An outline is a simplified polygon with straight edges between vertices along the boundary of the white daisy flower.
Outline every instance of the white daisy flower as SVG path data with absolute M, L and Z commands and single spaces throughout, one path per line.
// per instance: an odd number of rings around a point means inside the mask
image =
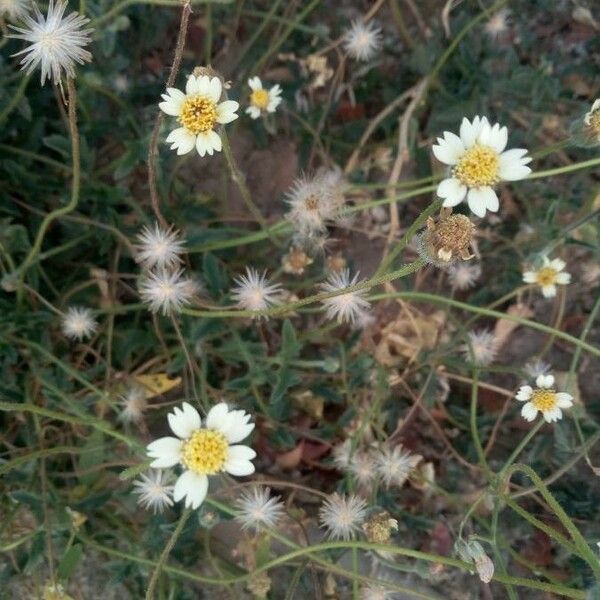
M 90 309 L 81 307 L 69 307 L 63 317 L 62 322 L 62 330 L 64 335 L 74 340 L 80 341 L 91 336 L 97 328 L 97 322 L 93 317 Z
M 437 195 L 444 199 L 443 206 L 448 207 L 456 206 L 466 198 L 470 209 L 477 216 L 484 217 L 487 210 L 497 213 L 499 206 L 499 201 L 493 186 L 501 181 L 515 181 L 527 177 L 532 171 L 527 165 L 532 159 L 527 156 L 527 150 L 518 148 L 505 151 L 508 138 L 508 129 L 497 124 L 490 125 L 487 118 L 476 116 L 471 122 L 464 117 L 460 127 L 460 137 L 446 130 L 442 137 L 437 139 L 438 144 L 432 147 L 432 151 L 438 160 L 452 167 L 451 176 L 440 182 L 437 189 Z
M 452 287 L 457 290 L 463 291 L 472 288 L 481 275 L 481 268 L 479 264 L 466 262 L 459 262 L 452 265 L 448 268 L 448 279 Z
M 139 494 L 138 504 L 147 510 L 151 510 L 155 513 L 161 513 L 168 507 L 172 506 L 173 485 L 169 485 L 169 474 L 159 470 L 148 472 L 148 475 L 141 474 L 139 480 L 134 481 L 135 488 L 134 493 Z
M 214 151 L 220 152 L 222 148 L 222 140 L 214 128 L 220 124 L 227 124 L 238 118 L 236 112 L 239 107 L 238 102 L 230 100 L 219 102 L 222 94 L 222 83 L 218 77 L 198 76 L 190 75 L 187 81 L 185 93 L 175 88 L 168 88 L 166 94 L 162 94 L 163 102 L 159 103 L 160 109 L 167 114 L 176 117 L 181 126 L 170 133 L 166 141 L 171 144 L 171 149 L 176 150 L 178 155 L 186 154 L 195 148 L 200 156 L 213 155 Z
M 241 496 L 235 503 L 241 512 L 234 518 L 240 523 L 243 530 L 253 529 L 256 533 L 263 527 L 270 528 L 274 528 L 282 518 L 285 511 L 279 496 L 275 497 L 270 497 L 271 488 L 254 486 L 253 488 L 244 491 Z
M 261 274 L 253 268 L 246 267 L 246 275 L 242 275 L 235 278 L 236 286 L 232 288 L 231 295 L 240 307 L 246 310 L 257 311 L 264 310 L 278 303 L 282 292 L 281 284 L 271 284 L 266 275 L 266 271 Z
M 355 495 L 343 496 L 335 492 L 325 501 L 319 511 L 319 517 L 321 525 L 326 528 L 329 538 L 334 539 L 341 539 L 348 541 L 358 532 L 366 516 L 367 510 L 367 504 L 363 499 Z
M 378 451 L 375 457 L 375 467 L 378 474 L 387 487 L 394 486 L 400 488 L 404 485 L 410 474 L 422 459 L 420 455 L 411 453 L 403 450 L 401 444 L 392 449 L 385 447 Z
M 0 17 L 5 17 L 11 21 L 17 21 L 22 19 L 27 13 L 31 4 L 29 0 L 0 0 Z
M 246 108 L 246 112 L 251 118 L 256 119 L 260 117 L 262 113 L 273 113 L 282 101 L 281 95 L 282 91 L 278 83 L 268 90 L 263 88 L 262 82 L 259 77 L 253 77 L 248 80 L 248 84 L 251 89 L 250 100 L 250 106 Z
M 348 56 L 359 61 L 368 61 L 372 59 L 381 47 L 382 37 L 381 29 L 375 26 L 373 22 L 366 23 L 361 20 L 357 20 L 352 23 L 350 28 L 345 31 L 344 38 L 344 47 Z
M 538 411 L 542 413 L 543 418 L 548 422 L 555 422 L 562 418 L 562 409 L 570 408 L 573 404 L 573 398 L 570 394 L 563 392 L 557 392 L 553 388 L 555 380 L 552 375 L 539 375 L 536 380 L 536 387 L 535 389 L 528 385 L 521 386 L 516 396 L 516 399 L 526 403 L 521 410 L 521 414 L 527 421 L 531 422 L 536 418 Z
M 361 314 L 369 310 L 371 304 L 364 297 L 369 291 L 364 289 L 363 290 L 353 291 L 328 298 L 322 301 L 325 306 L 327 317 L 331 319 L 335 318 L 340 323 L 346 322 L 355 323 L 360 318 Z M 338 273 L 331 273 L 325 283 L 320 284 L 320 289 L 325 292 L 335 292 L 356 285 L 358 281 L 359 273 L 357 272 L 351 280 L 349 269 L 344 269 Z
M 181 255 L 184 251 L 183 242 L 181 241 L 179 232 L 170 227 L 166 229 L 161 228 L 158 223 L 155 223 L 154 228 L 144 227 L 137 237 L 139 243 L 136 248 L 137 253 L 135 260 L 146 268 L 151 269 L 156 267 L 160 269 L 176 267 L 181 261 Z
M 43 16 L 35 3 L 33 5 L 35 20 L 28 14 L 22 16 L 24 27 L 8 26 L 19 33 L 9 36 L 31 42 L 31 45 L 12 56 L 24 55 L 20 63 L 29 75 L 39 65 L 41 69 L 41 85 L 45 83 L 46 78 L 51 79 L 55 85 L 60 82 L 62 70 L 70 79 L 75 77 L 75 62 L 82 64 L 91 61 L 92 57 L 91 53 L 83 48 L 90 43 L 93 29 L 82 29 L 90 20 L 73 11 L 63 18 L 68 3 L 59 0 L 55 5 L 54 0 L 49 0 L 47 16 Z
M 139 291 L 142 301 L 148 304 L 151 311 L 155 313 L 161 311 L 163 315 L 170 315 L 180 311 L 185 305 L 189 303 L 192 294 L 193 287 L 188 279 L 183 278 L 183 272 L 179 269 L 170 272 L 165 270 L 157 272 L 149 272 L 142 278 L 139 284 Z
M 237 444 L 251 433 L 255 425 L 249 422 L 250 416 L 242 410 L 229 410 L 225 403 L 220 403 L 209 409 L 204 428 L 198 411 L 185 401 L 180 409 L 176 407 L 168 416 L 170 428 L 177 437 L 163 437 L 147 445 L 148 456 L 154 459 L 150 466 L 159 469 L 168 468 L 180 464 L 184 470 L 175 483 L 173 498 L 177 502 L 185 498 L 185 506 L 195 509 L 201 505 L 207 494 L 209 475 L 225 472 L 235 476 L 244 476 L 252 474 L 255 469 L 251 461 L 257 454 L 251 447 Z
M 542 267 L 536 271 L 525 271 L 523 274 L 523 282 L 538 285 L 541 289 L 542 295 L 547 298 L 555 297 L 557 292 L 556 285 L 566 285 L 570 283 L 571 279 L 571 275 L 564 271 L 566 264 L 564 261 L 558 258 L 551 260 L 544 256 Z
M 476 365 L 481 366 L 486 366 L 492 363 L 496 356 L 497 352 L 497 343 L 495 335 L 490 330 L 481 330 L 479 331 L 472 331 L 468 332 L 469 344 L 465 344 L 462 348 L 466 360 L 471 362 Z
M 140 423 L 143 418 L 143 414 L 147 407 L 146 391 L 141 386 L 134 386 L 128 390 L 120 399 L 120 405 L 121 411 L 118 418 L 125 423 Z

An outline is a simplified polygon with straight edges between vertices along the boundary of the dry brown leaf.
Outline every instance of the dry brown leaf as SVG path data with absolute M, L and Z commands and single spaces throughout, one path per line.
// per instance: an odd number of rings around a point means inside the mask
M 512 333 L 520 325 L 517 322 L 506 319 L 499 319 L 496 323 L 494 332 L 496 340 L 497 347 L 500 348 L 505 344 Z M 517 303 L 508 307 L 506 314 L 522 318 L 531 318 L 534 314 L 532 309 L 526 305 L 521 303 Z
M 133 379 L 146 391 L 146 398 L 149 399 L 155 396 L 163 394 L 179 386 L 182 380 L 181 377 L 170 378 L 168 374 L 164 373 L 154 373 L 156 374 L 136 375 Z

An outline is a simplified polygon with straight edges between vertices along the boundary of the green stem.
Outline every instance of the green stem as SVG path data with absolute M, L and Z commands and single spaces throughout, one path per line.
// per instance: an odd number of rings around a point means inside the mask
M 21 80 L 18 87 L 12 95 L 9 102 L 6 106 L 0 113 L 0 125 L 5 121 L 13 110 L 17 107 L 21 100 L 24 94 L 31 77 L 30 75 L 25 75 Z
M 478 370 L 473 370 L 472 382 L 470 412 L 470 423 L 471 433 L 478 458 L 479 463 L 488 476 L 492 477 L 492 472 L 487 462 L 478 431 L 477 415 L 478 393 Z
M 513 463 L 529 442 L 543 426 L 545 422 L 543 419 L 540 419 L 536 425 L 530 430 L 517 447 L 510 456 L 502 468 L 499 473 L 500 479 L 503 475 Z

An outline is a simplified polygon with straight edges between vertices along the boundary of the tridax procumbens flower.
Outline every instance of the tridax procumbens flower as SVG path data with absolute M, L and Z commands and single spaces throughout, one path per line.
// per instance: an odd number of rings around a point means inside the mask
M 192 74 L 188 78 L 185 89 L 185 93 L 175 88 L 168 88 L 167 93 L 162 95 L 163 102 L 159 103 L 160 109 L 168 115 L 177 117 L 180 127 L 171 131 L 166 141 L 171 144 L 171 149 L 176 150 L 178 155 L 186 154 L 195 148 L 200 156 L 211 155 L 216 151 L 222 151 L 222 141 L 215 129 L 218 125 L 227 124 L 238 118 L 236 112 L 239 107 L 238 102 L 231 100 L 220 102 L 223 87 L 220 78 L 204 75 L 196 76 Z
M 451 176 L 439 183 L 436 194 L 444 200 L 443 205 L 448 208 L 457 205 L 466 198 L 471 211 L 479 217 L 484 217 L 487 210 L 497 213 L 499 206 L 499 201 L 493 186 L 502 181 L 515 181 L 527 177 L 532 171 L 527 165 L 532 159 L 527 156 L 527 150 L 520 148 L 505 150 L 508 138 L 508 129 L 496 123 L 492 126 L 486 117 L 476 116 L 471 122 L 464 117 L 460 127 L 460 136 L 446 130 L 431 149 L 439 161 L 452 167 Z
M 547 422 L 555 422 L 562 418 L 562 409 L 570 408 L 573 403 L 573 397 L 569 394 L 565 392 L 558 392 L 553 389 L 555 381 L 554 376 L 550 375 L 539 375 L 536 380 L 536 387 L 535 389 L 528 385 L 521 386 L 516 396 L 516 399 L 526 403 L 521 410 L 521 415 L 528 421 L 533 421 L 539 411 Z
M 569 273 L 564 271 L 566 264 L 564 261 L 558 258 L 551 260 L 544 256 L 542 266 L 537 270 L 531 270 L 523 272 L 523 280 L 525 283 L 536 284 L 541 288 L 542 295 L 547 298 L 555 297 L 557 292 L 557 285 L 566 285 L 570 283 L 572 277 Z
M 246 108 L 245 112 L 250 115 L 251 118 L 255 119 L 259 118 L 262 114 L 269 113 L 273 113 L 282 101 L 281 95 L 282 91 L 280 86 L 276 84 L 268 90 L 264 88 L 259 77 L 253 77 L 248 80 L 248 84 L 251 89 L 250 100 L 250 106 Z
M 250 434 L 254 428 L 254 423 L 250 423 L 250 416 L 244 410 L 230 410 L 225 403 L 219 403 L 210 409 L 203 428 L 199 412 L 191 405 L 185 401 L 180 408 L 176 407 L 168 416 L 170 428 L 177 437 L 163 437 L 147 445 L 148 456 L 154 459 L 150 466 L 154 468 L 168 468 L 180 464 L 184 469 L 174 485 L 173 499 L 177 502 L 185 498 L 185 507 L 198 508 L 205 499 L 208 488 L 208 476 L 224 472 L 237 476 L 251 475 L 255 470 L 251 460 L 256 457 L 256 452 L 250 447 L 238 444 Z

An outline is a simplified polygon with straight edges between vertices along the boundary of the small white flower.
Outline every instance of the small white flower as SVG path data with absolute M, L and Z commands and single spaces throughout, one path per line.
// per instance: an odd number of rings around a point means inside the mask
M 448 269 L 448 279 L 453 288 L 462 291 L 472 288 L 481 275 L 481 268 L 479 264 L 462 261 L 451 265 Z
M 139 290 L 142 301 L 148 304 L 151 311 L 155 313 L 162 311 L 162 315 L 170 315 L 180 311 L 185 305 L 189 303 L 192 293 L 192 287 L 189 280 L 185 279 L 181 270 L 176 270 L 171 272 L 164 270 L 147 273 L 141 280 L 139 284 Z
M 144 227 L 137 237 L 139 245 L 136 247 L 137 253 L 135 260 L 146 268 L 151 269 L 156 267 L 160 269 L 175 267 L 182 262 L 180 256 L 184 251 L 183 243 L 180 238 L 180 234 L 171 227 L 164 229 L 155 223 L 154 228 Z
M 557 292 L 556 285 L 566 285 L 570 283 L 572 277 L 569 273 L 564 271 L 566 264 L 564 261 L 558 258 L 551 260 L 544 256 L 543 259 L 543 264 L 540 269 L 535 271 L 532 270 L 523 272 L 523 282 L 538 285 L 541 289 L 542 295 L 547 298 L 555 297 Z
M 352 58 L 359 61 L 370 61 L 381 47 L 382 36 L 381 29 L 375 26 L 373 22 L 364 23 L 362 20 L 357 20 L 352 23 L 350 28 L 345 31 L 344 38 L 344 47 L 348 55 Z
M 536 380 L 539 375 L 544 375 L 548 374 L 551 369 L 551 364 L 546 363 L 539 359 L 535 359 L 532 361 L 528 361 L 524 366 L 524 372 L 528 375 L 528 379 Z
M 573 403 L 573 398 L 570 394 L 563 392 L 556 392 L 553 388 L 555 379 L 552 375 L 539 375 L 536 380 L 536 390 L 529 385 L 521 386 L 516 396 L 516 399 L 526 403 L 521 410 L 521 415 L 529 422 L 533 421 L 536 417 L 540 411 L 547 422 L 555 422 L 562 418 L 562 409 L 570 408 Z
M 180 409 L 176 407 L 168 416 L 169 427 L 177 437 L 163 437 L 147 445 L 147 455 L 154 460 L 149 466 L 159 469 L 172 467 L 179 463 L 183 468 L 183 472 L 176 481 L 172 498 L 177 502 L 185 498 L 185 506 L 197 509 L 205 499 L 208 488 L 208 476 L 223 472 L 236 476 L 244 476 L 252 474 L 255 469 L 251 461 L 257 454 L 252 448 L 238 443 L 248 436 L 254 428 L 254 423 L 250 423 L 250 416 L 242 410 L 229 410 L 225 403 L 219 403 L 210 409 L 203 428 L 200 416 L 196 409 L 185 401 Z
M 141 386 L 134 386 L 128 390 L 120 399 L 120 403 L 121 411 L 118 418 L 125 423 L 140 423 L 143 418 L 143 414 L 147 407 L 146 391 Z
M 394 486 L 400 488 L 404 485 L 410 474 L 422 459 L 420 455 L 411 453 L 402 449 L 402 446 L 398 445 L 392 449 L 385 447 L 378 451 L 375 457 L 376 472 L 388 488 Z
M 4 17 L 14 22 L 23 19 L 27 13 L 30 5 L 30 0 L 0 0 L 0 17 Z
M 266 275 L 266 271 L 261 274 L 253 268 L 246 267 L 246 275 L 242 275 L 235 278 L 236 287 L 232 288 L 231 295 L 240 307 L 246 310 L 257 311 L 264 310 L 278 303 L 282 292 L 281 284 L 271 284 Z
M 296 238 L 301 241 L 310 240 L 326 232 L 327 226 L 336 222 L 339 218 L 345 202 L 344 194 L 345 182 L 339 170 L 335 169 L 330 171 L 324 171 L 311 178 L 303 177 L 296 180 L 287 194 L 286 199 L 290 209 L 285 216 L 293 225 Z
M 187 81 L 185 93 L 176 88 L 168 88 L 166 94 L 162 94 L 163 102 L 159 103 L 160 109 L 167 114 L 176 117 L 181 126 L 170 133 L 166 140 L 179 155 L 187 154 L 195 148 L 200 156 L 211 155 L 222 150 L 222 140 L 214 128 L 220 124 L 227 124 L 238 118 L 236 112 L 239 107 L 239 103 L 231 100 L 219 102 L 222 94 L 222 83 L 218 77 L 198 76 L 190 75 Z
M 62 322 L 62 330 L 64 335 L 72 339 L 80 341 L 91 336 L 97 328 L 97 322 L 93 317 L 90 309 L 79 307 L 70 307 L 64 315 Z
M 133 484 L 135 487 L 134 493 L 139 494 L 138 504 L 147 510 L 151 510 L 155 513 L 161 513 L 168 507 L 173 505 L 172 495 L 173 493 L 173 485 L 169 485 L 169 475 L 163 471 L 157 470 L 148 472 L 148 475 L 140 474 L 140 480 L 136 480 Z
M 63 18 L 68 3 L 59 0 L 55 5 L 54 0 L 49 0 L 47 16 L 43 16 L 35 3 L 33 5 L 35 20 L 28 14 L 22 16 L 24 27 L 8 26 L 19 33 L 9 36 L 31 42 L 31 45 L 12 56 L 24 55 L 20 63 L 29 74 L 39 65 L 41 69 L 41 85 L 45 83 L 46 78 L 51 79 L 55 85 L 60 82 L 62 70 L 71 78 L 75 77 L 75 62 L 82 64 L 91 61 L 92 57 L 91 53 L 83 48 L 90 43 L 93 29 L 82 29 L 90 20 L 73 11 Z
M 366 516 L 367 510 L 367 503 L 361 498 L 354 495 L 344 496 L 334 493 L 324 502 L 319 512 L 320 522 L 327 530 L 329 538 L 334 539 L 338 539 L 349 540 L 358 532 Z
M 243 530 L 253 529 L 256 533 L 261 527 L 272 528 L 276 526 L 283 516 L 285 511 L 279 496 L 275 497 L 271 497 L 269 488 L 255 486 L 250 490 L 245 490 L 240 497 L 235 503 L 241 512 L 235 518 L 240 523 Z
M 268 90 L 263 88 L 262 83 L 259 77 L 253 77 L 248 80 L 248 84 L 252 91 L 250 95 L 250 106 L 246 108 L 246 112 L 251 118 L 256 119 L 260 117 L 262 113 L 273 113 L 282 101 L 281 95 L 282 91 L 278 83 Z
M 496 123 L 492 126 L 486 117 L 477 116 L 471 121 L 464 117 L 460 127 L 460 137 L 447 130 L 432 148 L 433 153 L 439 161 L 452 167 L 451 176 L 441 181 L 437 188 L 437 195 L 444 199 L 443 207 L 454 207 L 466 198 L 470 209 L 477 216 L 484 217 L 487 210 L 497 213 L 499 206 L 498 196 L 492 187 L 501 181 L 514 181 L 524 179 L 532 172 L 527 165 L 532 159 L 528 157 L 526 149 L 518 149 L 505 150 L 508 139 L 508 129 Z
M 347 293 L 327 298 L 322 301 L 325 306 L 327 317 L 331 319 L 335 318 L 340 323 L 347 322 L 354 323 L 360 318 L 361 314 L 369 310 L 371 304 L 364 297 L 368 292 L 368 290 L 363 289 L 356 291 L 351 291 Z M 346 289 L 357 284 L 359 275 L 358 271 L 351 280 L 349 269 L 344 269 L 338 273 L 331 273 L 325 283 L 320 284 L 320 289 L 325 292 L 334 292 Z
M 376 475 L 375 461 L 370 453 L 362 451 L 359 451 L 354 453 L 347 467 L 348 472 L 354 477 L 359 485 L 364 486 L 370 485 L 373 481 Z
M 495 335 L 490 330 L 481 330 L 479 331 L 472 331 L 468 332 L 469 344 L 465 344 L 462 348 L 466 360 L 470 361 L 474 364 L 480 366 L 486 366 L 492 363 L 496 356 L 497 352 L 497 344 Z

